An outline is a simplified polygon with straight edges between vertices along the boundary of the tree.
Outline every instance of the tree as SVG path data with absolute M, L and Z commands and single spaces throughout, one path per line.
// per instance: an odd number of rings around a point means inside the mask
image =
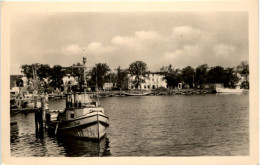
M 179 85 L 177 84 L 181 82 L 182 82 L 182 77 L 180 73 L 180 71 L 181 70 L 177 69 L 172 68 L 172 67 L 171 63 L 168 67 L 164 67 L 167 69 L 164 69 L 164 75 L 163 79 L 166 80 L 167 86 L 171 88 L 173 88 Z
M 168 66 L 163 66 L 160 68 L 160 72 L 164 74 L 168 72 Z
M 47 64 L 40 64 L 36 63 L 36 64 L 29 65 L 25 64 L 27 65 L 22 65 L 21 67 L 22 71 L 21 72 L 25 74 L 25 75 L 28 79 L 33 78 L 40 78 L 38 79 L 43 80 L 43 78 L 47 78 L 49 76 L 50 70 L 50 66 Z M 36 70 L 36 75 L 35 73 Z
M 105 77 L 105 82 L 113 83 L 113 84 L 117 82 L 117 77 L 116 73 L 113 73 L 109 72 Z
M 89 74 L 90 74 L 90 78 L 91 77 L 89 81 L 89 85 L 91 86 L 95 86 L 97 84 L 98 87 L 101 88 L 102 88 L 105 82 L 105 78 L 107 75 L 107 74 L 110 70 L 109 66 L 105 63 L 99 63 L 94 66 L 96 67 L 93 67 Z
M 208 65 L 206 64 L 205 64 L 198 66 L 196 69 L 196 77 L 195 75 L 196 79 L 196 84 L 201 86 L 200 87 L 202 87 L 202 85 L 206 83 L 207 77 L 207 73 Z
M 225 70 L 223 67 L 219 66 L 214 66 L 216 67 L 212 67 L 208 72 L 207 81 L 209 83 L 224 83 L 226 77 Z
M 249 74 L 249 65 L 247 61 L 242 61 L 240 65 L 237 66 L 237 70 L 241 75 L 245 75 L 247 77 Z
M 39 64 L 39 66 L 37 70 L 37 75 L 41 81 L 42 80 L 44 79 L 42 78 L 46 78 L 50 76 L 51 69 L 49 65 L 47 64 Z
M 240 65 L 237 66 L 237 72 L 240 73 L 244 78 L 245 76 L 245 80 L 241 83 L 241 88 L 244 88 L 249 89 L 249 83 L 248 79 L 249 73 L 249 65 L 247 61 L 242 61 Z
M 233 68 L 226 68 L 225 70 L 225 74 L 224 85 L 225 87 L 234 88 L 235 88 L 237 83 L 238 83 L 239 79 L 236 73 Z
M 127 71 L 123 69 L 120 68 L 120 66 L 116 69 L 115 69 L 117 73 L 116 74 L 116 79 L 118 80 L 116 80 L 118 88 L 122 89 L 125 81 L 127 80 Z
M 193 86 L 193 84 L 195 72 L 193 68 L 190 66 L 188 66 L 182 69 L 182 77 L 184 82 L 190 86 L 194 87 Z
M 142 61 L 136 61 L 132 63 L 129 66 L 128 70 L 131 75 L 131 76 L 135 76 L 135 81 L 134 79 L 133 83 L 135 86 L 135 88 L 139 88 L 138 87 L 141 83 L 145 82 L 145 79 L 147 75 L 146 74 L 148 67 L 147 69 L 147 64 Z
M 62 66 L 58 65 L 54 65 L 51 69 L 50 74 L 50 78 L 51 80 L 50 85 L 55 88 L 59 88 L 61 87 L 63 83 L 62 78 L 64 77 L 65 73 L 65 71 L 63 71 Z
M 33 78 L 33 67 L 34 66 L 30 65 L 24 64 L 26 65 L 23 65 L 19 68 L 21 68 L 21 71 L 28 79 Z

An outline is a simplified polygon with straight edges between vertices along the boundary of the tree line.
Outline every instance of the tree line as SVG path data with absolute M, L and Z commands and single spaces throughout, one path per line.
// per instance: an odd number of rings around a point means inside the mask
M 207 64 L 203 64 L 195 68 L 188 66 L 182 69 L 176 68 L 171 65 L 167 66 L 162 66 L 157 73 L 163 75 L 163 79 L 166 81 L 168 88 L 174 88 L 178 86 L 178 83 L 182 83 L 188 85 L 192 88 L 196 87 L 203 88 L 205 83 L 222 83 L 226 87 L 234 88 L 239 80 L 238 73 L 246 79 L 241 83 L 242 88 L 249 88 L 248 76 L 249 74 L 249 66 L 247 61 L 243 61 L 237 66 L 232 68 L 230 67 L 224 68 L 220 66 L 209 67 Z M 88 71 L 86 75 L 86 79 L 88 86 L 97 86 L 100 88 L 102 88 L 105 82 L 116 83 L 118 89 L 124 88 L 124 84 L 128 79 L 128 74 L 135 77 L 132 83 L 136 88 L 148 78 L 149 71 L 146 63 L 142 61 L 136 61 L 131 63 L 127 69 L 123 69 L 119 66 L 112 72 L 109 66 L 105 63 L 98 63 Z M 60 88 L 63 86 L 63 77 L 70 73 L 73 77 L 78 77 L 79 84 L 84 84 L 84 72 L 82 67 L 76 67 L 81 65 L 79 64 L 74 65 L 71 67 L 63 67 L 60 65 L 55 65 L 51 67 L 47 64 L 37 64 L 27 65 L 21 65 L 21 70 L 24 75 L 29 79 L 34 79 L 35 74 L 40 81 L 46 80 L 44 82 L 45 87 Z

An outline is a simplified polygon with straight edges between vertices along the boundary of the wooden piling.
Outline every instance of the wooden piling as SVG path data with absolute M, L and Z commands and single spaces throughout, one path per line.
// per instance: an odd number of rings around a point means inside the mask
M 45 100 L 45 97 L 41 97 L 41 108 L 35 111 L 35 124 L 36 134 L 38 134 L 42 135 L 45 127 L 46 119 L 45 102 L 46 104 Z M 35 105 L 37 105 L 37 102 L 38 98 L 35 98 Z

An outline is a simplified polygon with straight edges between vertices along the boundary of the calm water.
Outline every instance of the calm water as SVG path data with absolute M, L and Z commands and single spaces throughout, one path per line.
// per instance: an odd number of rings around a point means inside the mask
M 19 114 L 11 118 L 18 120 L 19 132 L 13 132 L 11 138 L 11 152 L 12 156 L 201 156 L 205 155 L 210 156 L 249 155 L 249 94 L 208 94 L 206 95 L 184 95 L 162 96 L 128 97 L 114 97 L 100 98 L 100 102 L 105 107 L 105 112 L 109 118 L 110 127 L 107 130 L 107 136 L 100 143 L 72 138 L 55 137 L 46 133 L 44 137 L 39 137 L 35 136 L 34 119 L 34 114 Z M 49 109 L 64 109 L 64 100 L 51 100 L 49 103 Z

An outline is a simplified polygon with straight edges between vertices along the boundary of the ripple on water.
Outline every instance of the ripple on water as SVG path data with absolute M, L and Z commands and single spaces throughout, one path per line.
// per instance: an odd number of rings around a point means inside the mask
M 202 155 L 212 156 L 249 155 L 249 99 L 248 94 L 242 95 L 205 95 L 185 96 L 187 95 L 132 97 L 116 97 L 100 98 L 101 104 L 105 107 L 105 111 L 109 118 L 110 125 L 107 131 L 107 137 L 99 144 L 92 141 L 81 140 L 73 138 L 58 138 L 47 134 L 42 138 L 36 137 L 34 131 L 34 118 L 33 114 L 19 114 L 12 118 L 18 121 L 19 131 L 11 137 L 11 156 L 68 156 L 72 157 L 76 156 L 80 157 L 91 156 L 204 156 Z M 51 100 L 49 104 L 49 109 L 64 109 L 64 100 L 60 100 Z

